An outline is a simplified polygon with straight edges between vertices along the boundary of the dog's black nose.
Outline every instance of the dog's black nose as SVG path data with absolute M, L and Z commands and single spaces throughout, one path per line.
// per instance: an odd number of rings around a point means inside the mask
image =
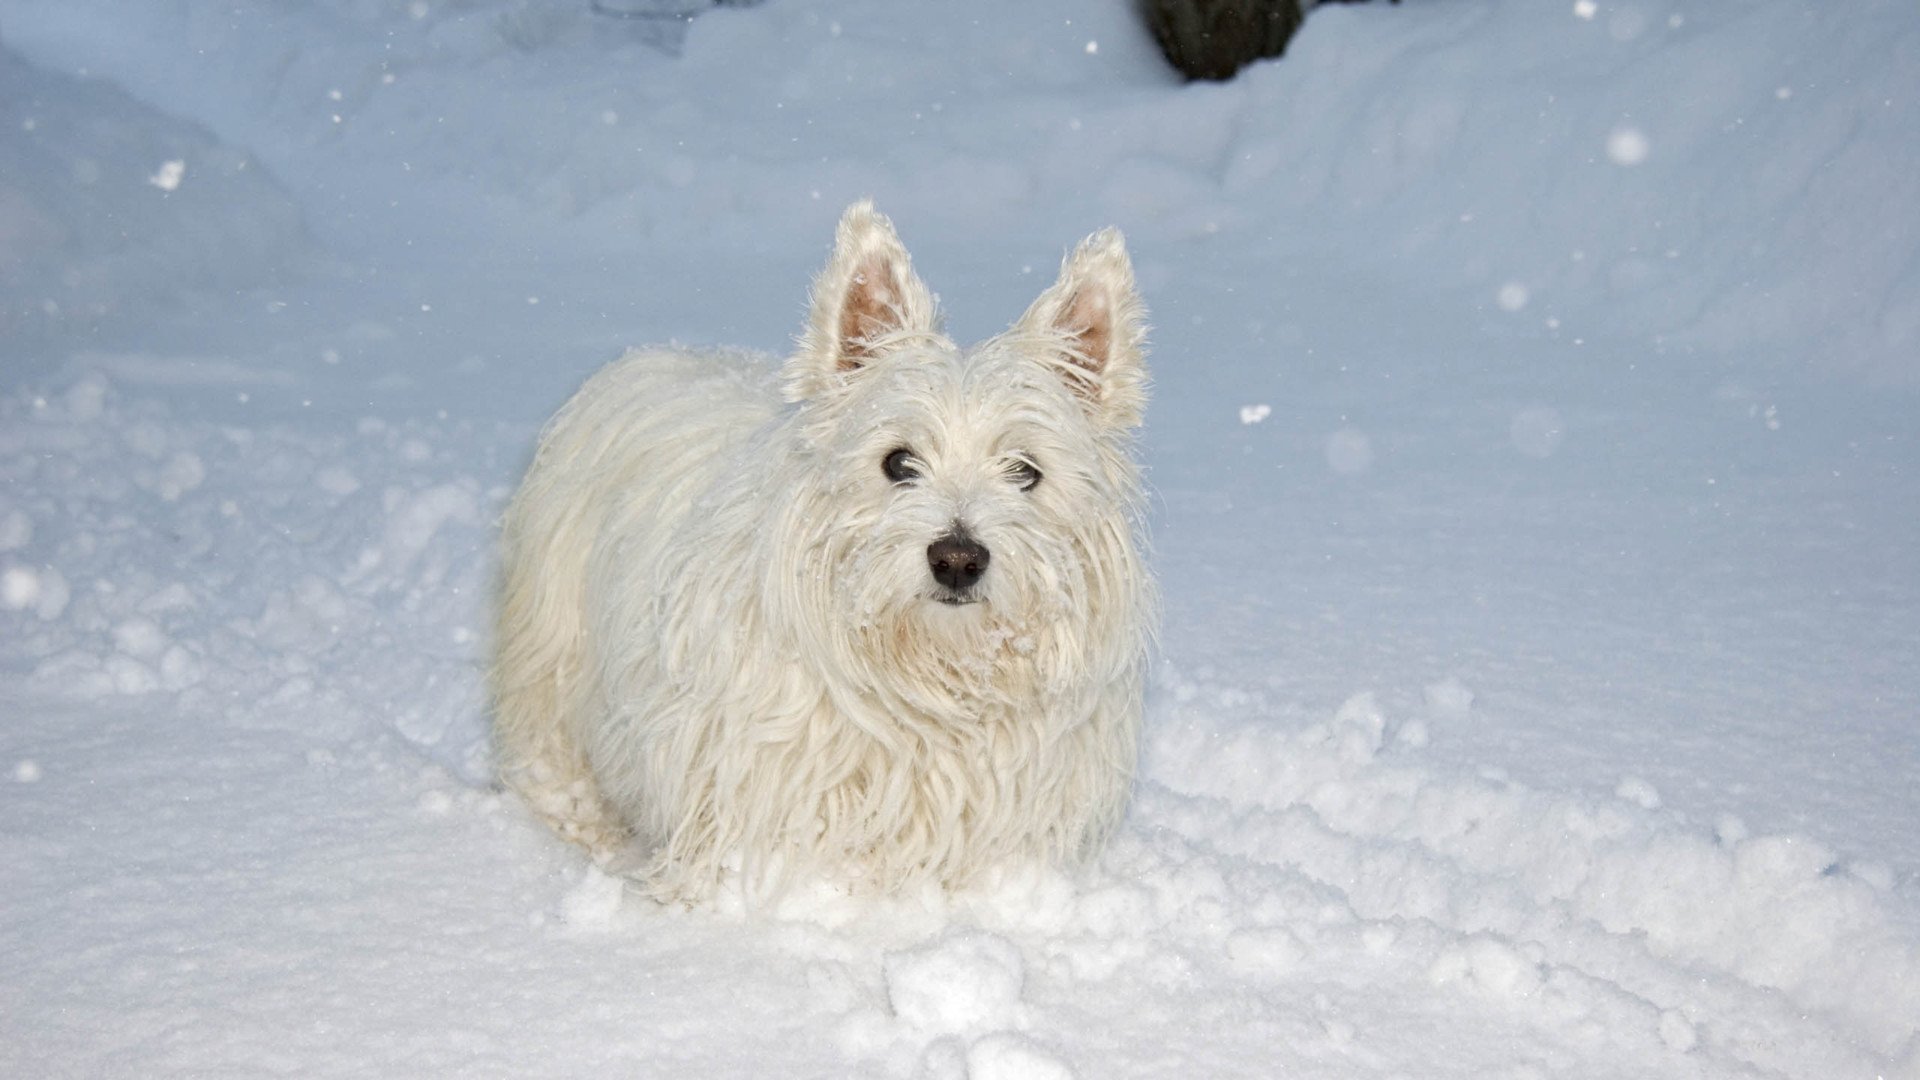
M 964 533 L 952 533 L 931 543 L 927 550 L 928 561 L 933 577 L 942 585 L 956 592 L 965 591 L 975 584 L 985 572 L 990 560 L 988 549 Z

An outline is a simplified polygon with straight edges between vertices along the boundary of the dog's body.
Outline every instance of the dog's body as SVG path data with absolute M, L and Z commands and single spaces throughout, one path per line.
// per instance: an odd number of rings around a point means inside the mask
M 1085 856 L 1122 813 L 1134 766 L 1153 594 L 1133 538 L 1139 487 L 1129 440 L 1144 403 L 1141 315 L 1124 249 L 1114 232 L 1093 237 L 1069 258 L 1060 278 L 1008 332 L 964 353 L 940 333 L 932 300 L 884 218 L 859 203 L 843 218 L 834 257 L 816 284 L 810 327 L 781 373 L 747 355 L 635 351 L 593 377 L 551 423 L 504 521 L 504 579 L 492 674 L 500 771 L 557 830 L 607 857 L 635 837 L 652 852 L 643 879 L 659 897 L 699 902 L 735 872 L 750 895 L 807 874 L 869 892 L 967 884 L 992 867 Z

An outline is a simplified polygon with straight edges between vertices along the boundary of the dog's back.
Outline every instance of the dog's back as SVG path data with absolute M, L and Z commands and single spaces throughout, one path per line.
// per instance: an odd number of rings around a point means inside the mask
M 498 771 L 559 831 L 604 857 L 619 849 L 627 831 L 591 787 L 574 781 L 586 771 L 577 724 L 588 711 L 603 709 L 596 679 L 582 676 L 594 659 L 588 653 L 586 580 L 596 546 L 615 536 L 625 544 L 619 558 L 636 566 L 661 565 L 662 549 L 742 443 L 768 426 L 781 411 L 775 374 L 769 363 L 748 353 L 634 350 L 590 379 L 545 428 L 528 473 L 504 515 L 500 594 L 493 646 L 494 735 Z

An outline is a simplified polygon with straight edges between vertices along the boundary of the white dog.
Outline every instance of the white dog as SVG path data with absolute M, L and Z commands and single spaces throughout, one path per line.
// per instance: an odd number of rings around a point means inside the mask
M 815 283 L 809 326 L 782 371 L 751 355 L 635 350 L 596 375 L 551 422 L 504 521 L 504 578 L 491 676 L 500 773 L 557 829 L 605 861 L 635 840 L 649 853 L 643 883 L 658 898 L 699 903 L 730 879 L 750 897 L 772 894 L 802 874 L 862 893 L 964 885 L 991 868 L 1086 857 L 1122 815 L 1134 768 L 1154 593 L 1136 546 L 1139 482 L 1130 442 L 1145 405 L 1144 322 L 1123 240 L 1113 229 L 1092 236 L 1067 258 L 1060 277 L 1007 332 L 965 351 L 943 335 L 934 302 L 887 219 L 863 201 L 845 212 L 831 259 Z

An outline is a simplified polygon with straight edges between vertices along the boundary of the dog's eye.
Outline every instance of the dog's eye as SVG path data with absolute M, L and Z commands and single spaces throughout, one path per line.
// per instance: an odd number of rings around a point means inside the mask
M 1044 476 L 1032 462 L 1022 458 L 1017 458 L 1012 461 L 1007 471 L 1008 476 L 1021 491 L 1032 491 Z
M 918 478 L 921 474 L 918 465 L 909 449 L 902 447 L 892 451 L 882 460 L 882 468 L 886 477 L 895 484 L 907 484 Z

